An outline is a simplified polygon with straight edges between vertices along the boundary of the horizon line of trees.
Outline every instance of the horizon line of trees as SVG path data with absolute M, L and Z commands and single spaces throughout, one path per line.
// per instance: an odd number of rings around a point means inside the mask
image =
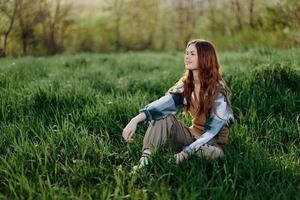
M 0 0 L 0 57 L 6 55 L 52 55 L 65 52 L 102 52 L 150 50 L 156 51 L 169 50 L 182 50 L 191 38 L 204 38 L 213 41 L 219 49 L 244 49 L 258 46 L 277 47 L 282 48 L 286 47 L 299 46 L 300 42 L 300 2 L 296 0 L 284 0 L 273 3 L 267 0 L 171 0 L 106 0 L 94 17 L 86 17 L 78 14 L 84 11 L 75 3 L 58 0 Z

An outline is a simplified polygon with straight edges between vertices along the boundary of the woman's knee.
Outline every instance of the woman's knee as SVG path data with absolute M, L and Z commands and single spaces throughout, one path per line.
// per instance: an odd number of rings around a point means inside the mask
M 143 141 L 144 144 L 151 143 L 159 143 L 157 144 L 164 143 L 170 136 L 170 132 L 173 126 L 172 116 L 168 116 L 168 117 L 161 119 L 153 121 L 152 121 L 147 130 Z
M 151 124 L 156 124 L 163 123 L 170 120 L 172 121 L 176 118 L 175 117 L 174 115 L 167 115 L 169 116 L 159 119 L 153 120 L 152 119 Z
M 168 116 L 167 117 L 156 120 L 152 120 L 149 125 L 147 132 L 148 132 L 154 129 L 154 130 L 158 129 L 167 130 L 168 133 L 174 124 L 174 118 L 176 118 L 172 115 L 170 115 Z

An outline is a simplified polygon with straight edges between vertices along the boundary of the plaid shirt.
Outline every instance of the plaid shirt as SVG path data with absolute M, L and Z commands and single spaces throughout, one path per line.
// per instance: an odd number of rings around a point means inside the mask
M 184 148 L 184 151 L 190 155 L 195 154 L 202 145 L 207 144 L 212 144 L 218 136 L 222 131 L 225 126 L 229 127 L 234 120 L 233 113 L 230 103 L 226 95 L 219 93 L 214 103 L 215 108 L 215 112 L 211 112 L 209 117 L 204 126 L 204 133 L 195 141 L 188 146 Z M 164 96 L 157 100 L 147 105 L 139 111 L 145 113 L 148 121 L 154 120 L 158 120 L 166 117 L 171 114 L 175 114 L 181 110 L 186 104 L 186 100 L 183 96 L 183 83 L 181 79 L 177 84 L 168 91 Z M 224 87 L 223 82 L 220 82 L 219 86 Z

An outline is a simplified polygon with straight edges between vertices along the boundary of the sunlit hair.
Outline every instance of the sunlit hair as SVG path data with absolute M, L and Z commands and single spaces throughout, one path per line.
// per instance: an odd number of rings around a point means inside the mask
M 199 78 L 200 82 L 199 103 L 197 110 L 197 117 L 204 113 L 207 119 L 209 117 L 209 113 L 213 110 L 214 112 L 214 102 L 216 99 L 219 92 L 226 94 L 229 94 L 230 92 L 229 88 L 226 85 L 220 74 L 220 67 L 214 45 L 208 41 L 198 39 L 190 41 L 187 45 L 187 49 L 191 45 L 195 45 L 197 52 L 198 58 Z M 193 74 L 191 70 L 186 70 L 183 78 L 184 86 L 184 97 L 186 98 L 187 104 L 186 108 L 188 111 L 191 105 L 192 107 L 191 95 L 194 90 L 194 85 L 193 80 L 194 82 Z M 225 87 L 221 87 L 217 84 L 221 81 L 225 84 Z

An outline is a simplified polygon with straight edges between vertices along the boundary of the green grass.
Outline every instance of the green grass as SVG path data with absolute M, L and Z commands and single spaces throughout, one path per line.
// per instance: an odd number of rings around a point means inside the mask
M 175 152 L 169 149 L 154 157 L 153 165 L 137 176 L 129 176 L 129 170 L 138 162 L 142 145 L 142 140 L 148 123 L 141 123 L 138 128 L 134 143 L 129 145 L 122 140 L 121 132 L 131 118 L 137 114 L 140 108 L 163 95 L 183 74 L 182 54 L 176 53 L 81 54 L 70 56 L 56 56 L 48 58 L 39 58 L 27 57 L 16 59 L 10 58 L 0 59 L 0 199 L 176 199 L 299 199 L 300 181 L 300 127 L 299 123 L 300 109 L 300 49 L 281 50 L 259 49 L 252 49 L 246 52 L 221 52 L 220 57 L 224 77 L 233 92 L 232 101 L 236 121 L 230 130 L 230 144 L 226 147 L 225 158 L 214 162 L 210 162 L 193 157 L 177 166 L 171 158 Z M 181 113 L 176 117 L 190 125 L 190 117 Z

